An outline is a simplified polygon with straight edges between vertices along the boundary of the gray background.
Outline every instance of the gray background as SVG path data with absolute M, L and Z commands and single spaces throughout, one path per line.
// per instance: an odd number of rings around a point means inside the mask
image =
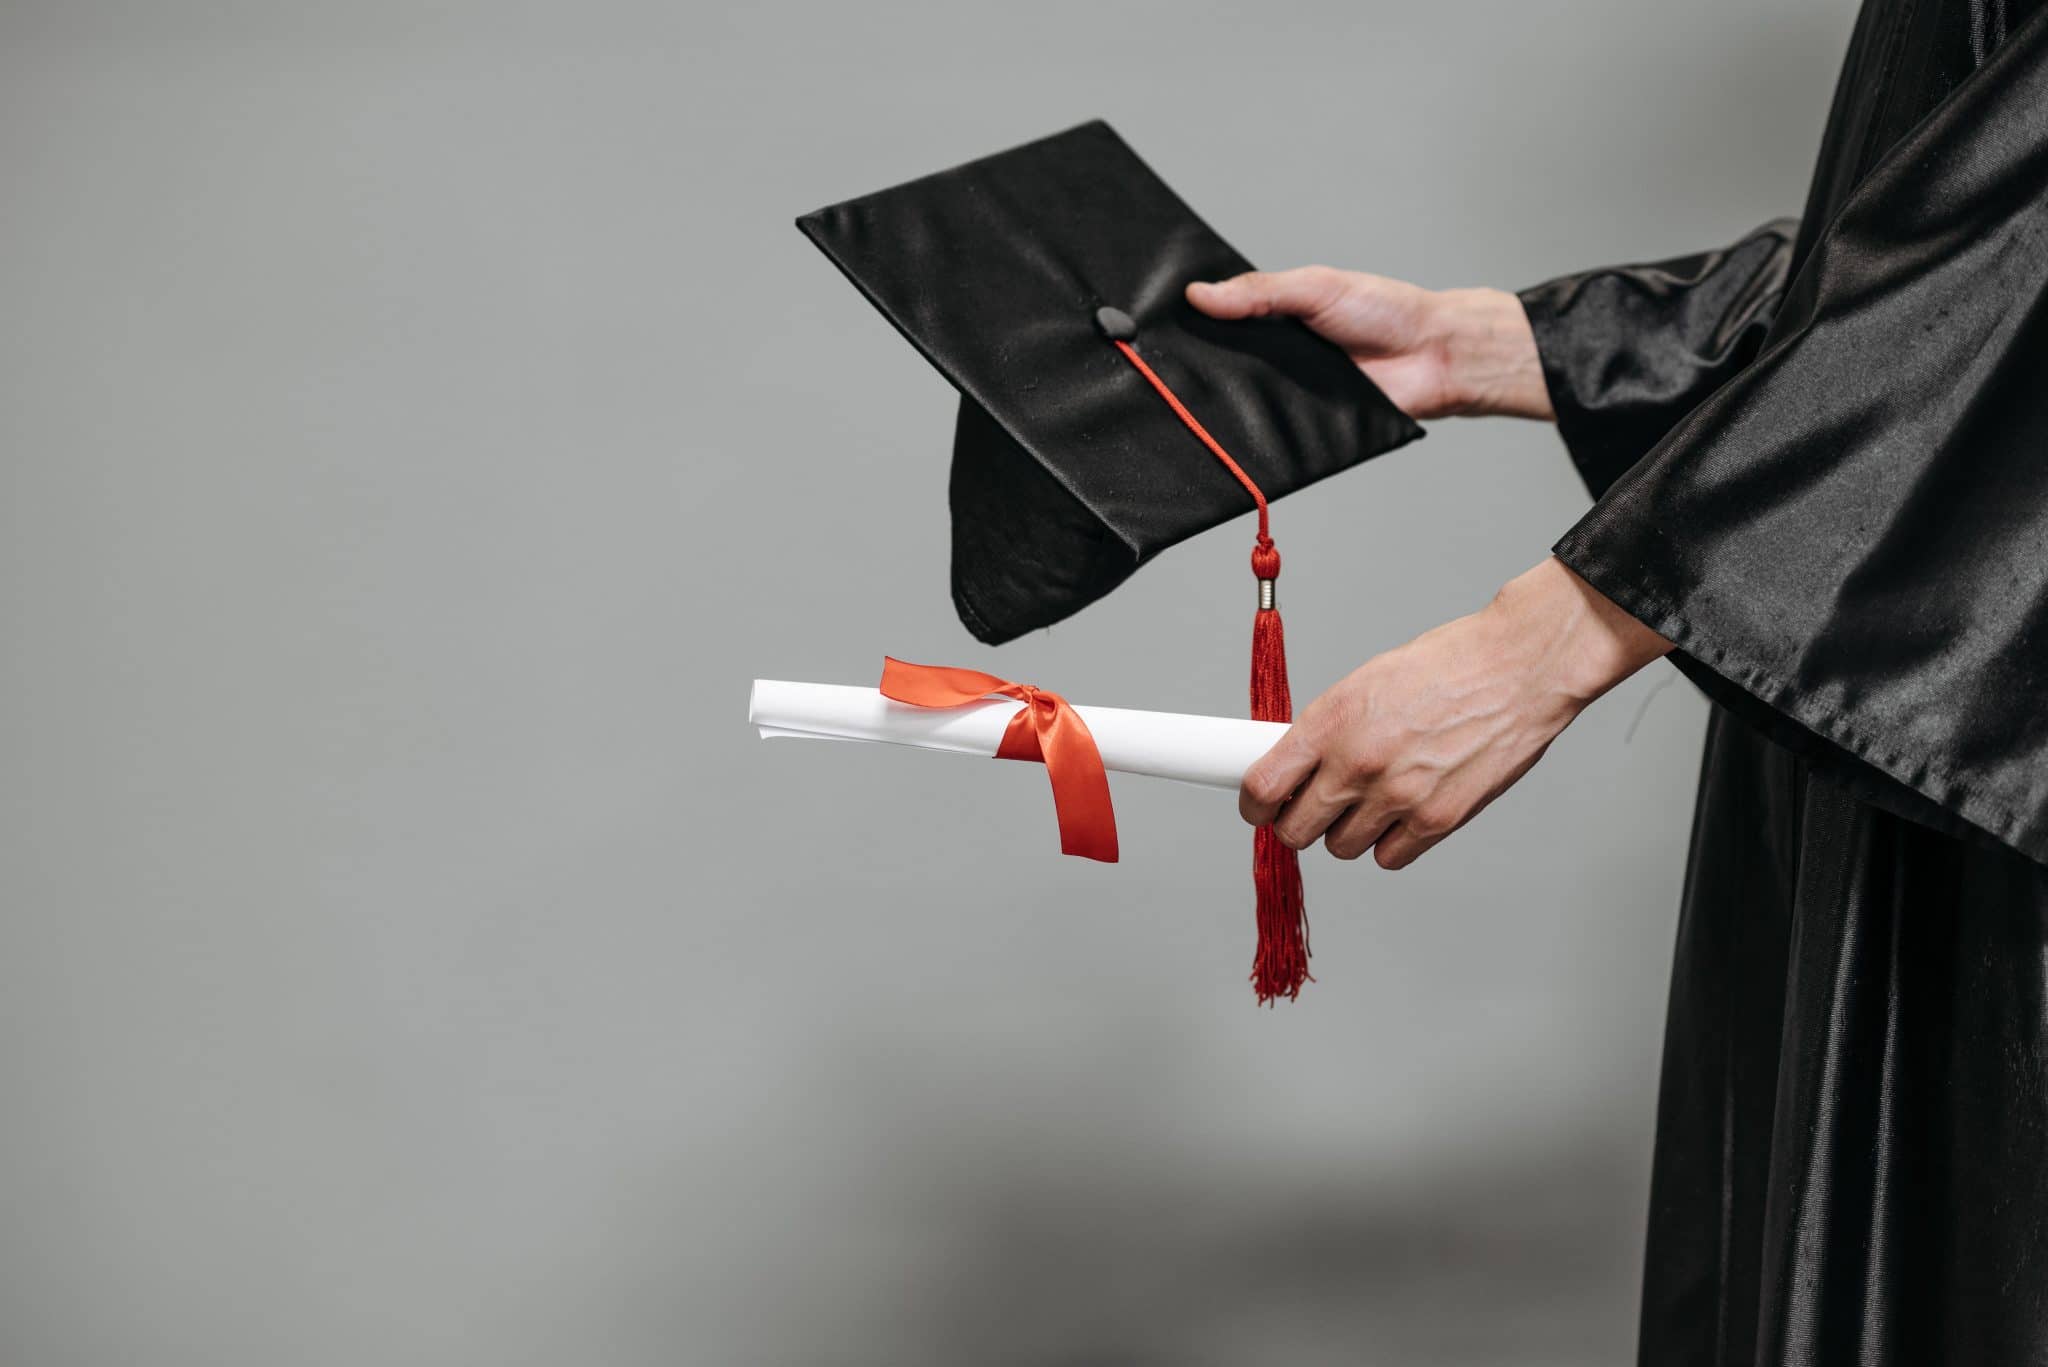
M 1664 984 L 1704 706 L 1662 666 L 1622 687 L 1477 824 L 1405 874 L 1307 859 L 1320 981 L 1297 1006 L 1252 1009 L 1246 840 L 1226 797 L 1121 783 L 1122 866 L 1058 859 L 1042 775 L 884 749 L 759 744 L 742 722 L 750 676 L 868 682 L 884 653 L 989 667 L 1097 702 L 1228 713 L 1241 707 L 1249 607 L 1245 524 L 1175 551 L 1083 617 L 995 653 L 955 624 L 945 590 L 948 391 L 789 224 L 810 208 L 1103 114 L 1241 249 L 1272 266 L 1323 259 L 1439 284 L 1502 283 L 1713 244 L 1797 206 L 1852 7 L 1825 2 L 913 6 L 18 4 L 0 5 L 0 1359 L 12 1364 L 1617 1363 L 1630 1357 Z M 1279 508 L 1294 675 L 1304 697 L 1370 654 L 1483 601 L 1585 506 L 1553 435 L 1536 427 L 1460 424 Z

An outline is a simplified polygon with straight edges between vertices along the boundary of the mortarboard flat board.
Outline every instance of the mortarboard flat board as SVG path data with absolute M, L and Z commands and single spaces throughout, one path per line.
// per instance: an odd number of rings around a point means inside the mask
M 1382 395 L 1345 354 L 1292 319 L 1211 320 L 1184 301 L 1185 285 L 1252 270 L 1101 120 L 984 159 L 808 214 L 797 224 L 961 393 L 951 478 L 954 603 L 974 636 L 994 645 L 1063 619 L 1105 595 L 1166 548 L 1253 509 L 1252 485 L 1274 500 L 1421 436 L 1421 429 Z M 1246 484 L 1204 450 L 1191 423 L 1161 398 L 1169 390 L 1246 472 Z M 1155 374 L 1143 374 L 1110 342 L 1130 340 Z

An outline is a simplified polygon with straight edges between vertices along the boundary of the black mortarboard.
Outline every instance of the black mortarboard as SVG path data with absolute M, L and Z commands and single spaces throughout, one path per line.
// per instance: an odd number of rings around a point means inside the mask
M 981 160 L 808 214 L 797 224 L 961 393 L 952 469 L 953 595 L 962 620 L 977 638 L 995 645 L 1067 617 L 1104 595 L 1165 548 L 1248 511 L 1253 498 L 1104 334 L 1127 330 L 1134 349 L 1269 500 L 1278 498 L 1422 435 L 1339 350 L 1293 320 L 1215 321 L 1184 301 L 1187 283 L 1236 275 L 1252 267 L 1189 209 L 1106 123 L 1098 121 Z

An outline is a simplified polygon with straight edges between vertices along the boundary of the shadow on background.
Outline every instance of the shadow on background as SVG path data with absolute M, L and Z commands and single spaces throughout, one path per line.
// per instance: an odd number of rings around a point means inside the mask
M 1429 1169 L 1422 1181 L 1363 1186 L 1340 1172 L 1297 1172 L 1261 1183 L 1263 1202 L 1251 1209 L 1230 1200 L 1244 1174 L 1139 1167 L 1064 1183 L 1041 1175 L 986 1174 L 980 1191 L 954 1192 L 942 1217 L 950 1254 L 940 1276 L 919 1283 L 900 1310 L 918 1362 L 1014 1362 L 1049 1367 L 1290 1361 L 1485 1364 L 1618 1361 L 1627 1349 L 1617 1338 L 1617 1291 L 1635 1281 L 1633 1224 L 1644 1205 L 1639 1156 L 1588 1140 L 1580 1146 L 1502 1157 L 1496 1165 Z

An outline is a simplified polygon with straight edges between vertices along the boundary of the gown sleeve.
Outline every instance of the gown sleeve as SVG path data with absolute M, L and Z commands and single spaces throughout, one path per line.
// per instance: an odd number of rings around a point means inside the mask
M 1582 478 L 1596 498 L 1706 396 L 1756 357 L 1787 285 L 1797 221 L 1784 218 L 1762 226 L 1730 247 L 1649 264 L 1612 267 L 1561 277 L 1519 293 L 1535 336 L 1559 431 Z
M 1676 661 L 1716 699 L 1835 770 L 1865 799 L 1952 833 L 1985 837 L 2048 864 L 2048 27 L 2031 20 L 1878 162 L 1827 227 L 1786 293 L 1761 353 L 1683 417 L 1644 457 L 1630 465 L 1554 550 L 1577 574 L 1677 646 Z M 1627 364 L 1566 366 L 1572 385 L 1588 374 L 1626 373 Z

